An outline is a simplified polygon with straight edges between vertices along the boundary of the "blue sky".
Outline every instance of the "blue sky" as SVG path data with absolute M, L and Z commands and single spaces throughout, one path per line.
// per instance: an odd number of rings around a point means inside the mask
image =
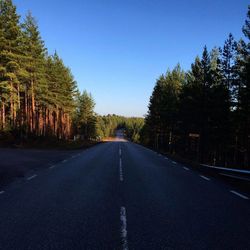
M 30 0 L 14 0 L 19 13 L 23 16 L 29 9 L 37 19 L 42 36 L 51 54 L 56 50 L 63 59 L 66 65 L 70 67 L 77 82 L 80 90 L 86 90 L 92 93 L 96 103 L 96 112 L 100 114 L 112 113 L 129 116 L 143 116 L 147 111 L 147 106 L 156 78 L 168 68 L 172 68 L 179 62 L 184 69 L 188 69 L 196 56 L 200 55 L 205 44 L 210 49 L 215 46 L 222 46 L 230 31 L 236 39 L 243 37 L 241 29 L 245 19 L 249 1 L 245 0 L 167 0 L 73 0 L 69 1 L 49 0 L 38 1 Z

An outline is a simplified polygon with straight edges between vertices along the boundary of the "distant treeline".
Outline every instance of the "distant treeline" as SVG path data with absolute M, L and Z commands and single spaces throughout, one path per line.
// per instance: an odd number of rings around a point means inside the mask
M 184 72 L 178 64 L 173 70 L 168 70 L 165 74 L 160 76 L 156 83 L 150 100 L 148 113 L 145 120 L 145 125 L 141 133 L 141 141 L 145 144 L 172 153 L 176 153 L 187 158 L 204 163 L 236 167 L 250 167 L 250 6 L 249 6 L 247 18 L 243 27 L 243 32 L 246 39 L 235 40 L 232 34 L 227 38 L 223 47 L 219 48 L 215 47 L 210 52 L 205 45 L 201 58 L 197 57 L 188 72 Z
M 144 118 L 132 117 L 127 117 L 115 115 L 113 114 L 114 115 L 98 116 L 97 119 L 97 134 L 102 138 L 115 136 L 115 131 L 118 129 L 124 129 L 126 134 L 126 137 L 131 140 L 135 142 L 139 142 L 140 140 L 140 132 L 142 128 L 144 125 Z

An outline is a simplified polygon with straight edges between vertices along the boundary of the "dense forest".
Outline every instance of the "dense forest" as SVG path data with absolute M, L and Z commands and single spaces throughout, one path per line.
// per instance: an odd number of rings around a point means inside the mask
M 126 137 L 132 141 L 140 143 L 140 133 L 144 125 L 144 118 L 134 117 L 127 117 L 115 115 L 114 114 L 112 115 L 102 116 L 98 116 L 97 119 L 98 119 L 97 126 L 98 135 L 103 138 L 107 137 L 114 136 L 117 129 L 124 129 Z
M 29 12 L 21 23 L 20 17 L 17 13 L 16 7 L 11 0 L 0 0 L 0 141 L 5 139 L 12 142 L 21 142 L 35 138 L 45 138 L 52 137 L 61 140 L 75 139 L 90 140 L 99 140 L 105 137 L 113 135 L 117 126 L 126 128 L 128 137 L 135 141 L 139 141 L 139 132 L 144 119 L 119 117 L 114 115 L 103 116 L 98 116 L 94 111 L 95 104 L 92 96 L 85 91 L 81 94 L 77 88 L 77 84 L 70 70 L 56 52 L 50 56 L 44 42 L 41 37 L 37 23 Z
M 0 125 L 1 131 L 8 131 L 13 133 L 17 136 L 26 137 L 30 135 L 41 136 L 53 135 L 59 138 L 69 138 L 71 133 L 72 121 L 71 115 L 75 108 L 75 96 L 77 92 L 76 84 L 69 68 L 66 67 L 58 54 L 48 55 L 44 42 L 41 37 L 35 20 L 29 12 L 22 23 L 20 23 L 20 16 L 17 14 L 16 9 L 11 0 L 1 0 L 0 3 Z
M 205 45 L 201 58 L 196 57 L 189 71 L 185 72 L 181 69 L 180 65 L 160 76 L 156 83 L 150 100 L 148 113 L 145 120 L 145 125 L 141 132 L 141 139 L 144 144 L 169 153 L 176 154 L 189 159 L 205 163 L 224 166 L 241 167 L 249 168 L 250 164 L 250 6 L 249 6 L 247 18 L 243 27 L 243 33 L 246 39 L 235 40 L 232 34 L 229 35 L 222 48 L 216 47 L 209 51 Z
M 50 56 L 40 34 L 38 26 L 33 16 L 29 12 L 22 21 L 17 12 L 16 7 L 11 0 L 0 0 L 0 141 L 11 138 L 16 142 L 21 142 L 35 138 L 55 138 L 59 140 L 100 140 L 114 135 L 117 128 L 125 129 L 127 138 L 159 150 L 182 156 L 199 162 L 223 166 L 242 167 L 249 167 L 250 163 L 250 6 L 243 29 L 244 39 L 236 41 L 231 33 L 222 47 L 214 47 L 210 52 L 205 46 L 201 57 L 196 57 L 189 71 L 185 72 L 179 64 L 173 69 L 168 71 L 157 79 L 149 104 L 149 109 L 145 119 L 141 118 L 130 118 L 114 115 L 100 116 L 94 112 L 95 103 L 93 97 L 86 91 L 80 92 L 76 82 L 70 70 L 56 52 Z

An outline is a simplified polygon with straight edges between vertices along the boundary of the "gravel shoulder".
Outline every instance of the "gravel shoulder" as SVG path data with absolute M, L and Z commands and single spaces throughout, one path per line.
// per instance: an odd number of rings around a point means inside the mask
M 52 165 L 82 151 L 84 149 L 78 150 L 49 150 L 27 149 L 0 148 L 0 187 L 4 186 L 8 184 L 17 178 L 21 178 L 25 176 L 29 171 L 42 169 L 43 168 L 47 168 Z

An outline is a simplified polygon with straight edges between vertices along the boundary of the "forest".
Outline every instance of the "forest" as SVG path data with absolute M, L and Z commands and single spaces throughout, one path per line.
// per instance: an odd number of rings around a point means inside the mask
M 40 34 L 38 25 L 32 14 L 28 13 L 22 21 L 12 0 L 0 0 L 0 142 L 6 141 L 10 142 L 21 143 L 37 138 L 56 138 L 56 140 L 73 140 L 98 141 L 114 135 L 117 128 L 125 129 L 127 138 L 135 142 L 198 162 L 215 165 L 246 168 L 250 167 L 250 6 L 242 29 L 244 37 L 237 42 L 231 32 L 222 47 L 214 47 L 210 52 L 205 45 L 201 56 L 197 56 L 188 71 L 184 71 L 178 63 L 174 69 L 169 70 L 158 78 L 149 101 L 148 112 L 145 118 L 133 117 L 129 118 L 116 115 L 99 115 L 94 112 L 95 102 L 91 94 L 86 91 L 80 92 L 71 71 L 56 52 L 50 55 Z
M 140 128 L 142 127 L 143 119 L 119 117 L 114 115 L 102 116 L 97 115 L 94 111 L 95 103 L 93 97 L 86 91 L 80 92 L 71 71 L 64 63 L 56 51 L 53 55 L 49 55 L 44 41 L 42 40 L 36 20 L 29 12 L 21 23 L 21 18 L 17 12 L 16 7 L 11 0 L 0 0 L 0 142 L 9 142 L 21 143 L 39 138 L 55 138 L 59 140 L 69 140 L 75 138 L 86 140 L 100 140 L 104 137 L 112 136 L 117 126 L 126 128 L 128 137 L 134 140 L 138 141 Z
M 148 113 L 145 120 L 145 124 L 141 132 L 141 142 L 158 150 L 178 155 L 197 162 L 214 165 L 246 168 L 250 168 L 250 6 L 249 6 L 246 20 L 242 30 L 245 38 L 236 41 L 231 33 L 222 47 L 214 47 L 210 52 L 205 45 L 201 58 L 197 56 L 191 66 L 191 69 L 186 72 L 182 70 L 179 64 L 172 70 L 169 70 L 158 78 L 150 98 Z

